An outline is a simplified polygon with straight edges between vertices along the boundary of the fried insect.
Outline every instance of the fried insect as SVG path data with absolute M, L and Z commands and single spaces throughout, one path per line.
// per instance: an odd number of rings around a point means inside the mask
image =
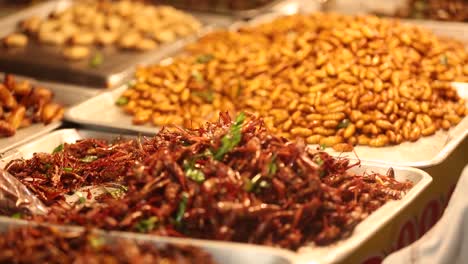
M 191 246 L 184 246 L 168 245 L 161 248 L 149 243 L 142 243 L 127 239 L 116 239 L 112 241 L 108 241 L 104 238 L 94 234 L 89 230 L 85 232 L 69 231 L 64 231 L 51 227 L 39 226 L 35 227 L 28 226 L 9 229 L 6 233 L 0 234 L 0 263 L 58 263 L 62 264 L 69 263 L 123 263 L 127 264 L 148 263 L 165 263 L 169 264 L 184 263 L 190 264 L 207 263 L 214 263 L 210 255 L 202 250 Z
M 292 142 L 273 135 L 266 129 L 262 120 L 241 114 L 234 120 L 222 113 L 217 123 L 208 123 L 199 129 L 165 128 L 154 137 L 141 140 L 121 140 L 111 143 L 100 140 L 88 139 L 57 147 L 53 154 L 37 153 L 32 159 L 11 161 L 5 169 L 25 184 L 52 208 L 47 216 L 31 216 L 34 220 L 65 224 L 88 225 L 110 230 L 123 230 L 169 236 L 177 236 L 261 244 L 293 249 L 312 243 L 325 245 L 350 235 L 355 225 L 389 200 L 400 199 L 413 185 L 409 182 L 397 182 L 393 176 L 374 173 L 367 175 L 353 173 L 349 170 L 359 164 L 344 158 L 334 158 L 327 154 L 310 148 L 303 142 Z M 88 202 L 70 204 L 63 201 L 63 194 L 73 192 L 82 186 L 108 184 L 113 182 L 123 186 L 119 194 L 110 192 L 99 197 L 97 204 Z

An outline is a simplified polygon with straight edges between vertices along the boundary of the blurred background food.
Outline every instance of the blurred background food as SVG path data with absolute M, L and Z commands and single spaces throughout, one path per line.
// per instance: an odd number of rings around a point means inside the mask
M 0 86 L 0 137 L 9 136 L 13 136 L 17 130 L 29 126 L 34 123 L 41 123 L 48 124 L 52 122 L 62 120 L 65 108 L 59 104 L 53 102 L 53 92 L 44 87 L 35 85 L 26 80 L 20 81 L 16 81 L 13 75 L 6 74 Z
M 90 46 L 115 46 L 120 49 L 142 51 L 148 51 L 156 48 L 161 44 L 171 42 L 178 38 L 185 37 L 192 34 L 200 29 L 201 23 L 189 14 L 177 10 L 169 6 L 156 6 L 127 0 L 111 1 L 104 0 L 100 1 L 85 0 L 77 2 L 68 8 L 52 12 L 48 18 L 33 16 L 21 21 L 17 31 L 3 38 L 3 44 L 9 48 L 25 47 L 30 39 L 36 40 L 40 43 L 46 45 L 55 45 L 61 47 L 63 57 L 70 60 L 80 60 L 89 57 L 91 53 Z

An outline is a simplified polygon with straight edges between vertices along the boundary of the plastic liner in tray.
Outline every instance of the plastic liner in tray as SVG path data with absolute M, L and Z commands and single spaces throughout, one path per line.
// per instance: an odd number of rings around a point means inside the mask
M 396 179 L 400 181 L 409 180 L 414 183 L 414 187 L 399 201 L 390 201 L 372 214 L 358 225 L 350 237 L 324 247 L 310 246 L 304 246 L 296 252 L 275 248 L 237 243 L 191 239 L 163 238 L 139 234 L 120 232 L 110 232 L 121 234 L 127 237 L 133 237 L 157 241 L 178 241 L 202 247 L 221 256 L 221 263 L 256 263 L 335 263 L 344 259 L 382 228 L 385 224 L 389 222 L 414 200 L 430 183 L 432 179 L 427 173 L 419 169 L 393 166 Z M 71 143 L 83 138 L 98 138 L 111 139 L 121 135 L 87 130 L 63 129 L 53 132 L 20 147 L 5 154 L 0 161 L 0 167 L 4 167 L 7 162 L 16 158 L 31 158 L 35 152 L 51 152 L 58 145 L 66 142 Z M 362 166 L 352 169 L 356 172 L 376 172 L 385 174 L 389 167 L 385 165 L 368 162 L 362 162 Z
M 76 62 L 68 61 L 60 55 L 60 49 L 54 46 L 41 45 L 36 41 L 30 41 L 28 45 L 23 49 L 7 49 L 0 46 L 0 70 L 24 75 L 47 80 L 84 85 L 98 88 L 107 87 L 115 87 L 122 83 L 131 76 L 136 66 L 160 59 L 160 57 L 173 49 L 178 47 L 185 39 L 180 39 L 171 43 L 165 44 L 152 51 L 145 52 L 127 51 L 123 51 L 110 47 L 100 50 L 104 59 L 98 67 L 89 67 L 89 60 L 84 60 Z M 62 10 L 73 4 L 73 0 L 53 0 L 37 5 L 13 15 L 4 18 L 0 20 L 0 38 L 16 30 L 18 22 L 31 16 L 36 16 L 43 17 L 56 10 Z M 233 20 L 224 16 L 196 13 L 190 13 L 195 17 L 201 21 L 203 26 L 202 32 L 212 27 L 229 25 Z

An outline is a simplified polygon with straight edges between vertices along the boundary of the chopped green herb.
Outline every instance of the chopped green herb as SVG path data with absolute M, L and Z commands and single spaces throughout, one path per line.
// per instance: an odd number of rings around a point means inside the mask
M 327 146 L 326 144 L 320 144 L 320 150 L 324 150 L 328 147 Z
M 202 157 L 208 157 L 213 156 L 213 153 L 208 149 L 204 149 L 206 150 L 202 153 Z
M 104 245 L 105 244 L 105 240 L 101 237 L 90 237 L 89 240 L 89 242 L 92 248 L 97 249 L 98 249 Z
M 245 183 L 244 181 L 244 186 L 243 186 L 245 191 L 250 192 L 252 191 L 254 187 L 251 180 L 250 179 L 246 179 Z
M 204 82 L 204 78 L 202 74 L 197 70 L 192 70 L 192 75 L 198 83 L 199 82 Z
M 146 233 L 151 231 L 155 228 L 157 223 L 160 220 L 155 216 L 153 216 L 146 219 L 140 221 L 136 224 L 136 228 L 138 232 L 142 233 Z
M 82 196 L 80 196 L 78 200 L 78 204 L 84 204 L 86 202 L 86 198 Z
M 65 167 L 64 166 L 63 171 L 67 172 L 71 172 L 74 170 L 70 167 Z
M 11 214 L 11 218 L 17 219 L 21 219 L 22 218 L 22 214 L 18 212 L 16 214 L 15 212 L 12 216 Z
M 207 90 L 209 91 L 197 92 L 193 92 L 192 94 L 201 98 L 206 102 L 208 103 L 212 103 L 214 99 L 214 92 L 211 90 Z
M 258 183 L 262 176 L 260 175 L 262 174 L 257 174 L 251 179 L 247 179 L 245 183 L 244 184 L 244 190 L 248 192 L 250 192 L 254 191 Z
M 45 169 L 47 170 L 51 168 L 53 166 L 49 163 L 45 163 L 47 164 L 44 164 Z
M 324 162 L 321 157 L 316 156 L 318 157 L 314 158 L 314 160 L 317 165 L 322 166 Z
M 204 54 L 197 57 L 197 63 L 207 63 L 213 59 L 215 57 L 211 54 Z
M 350 120 L 348 119 L 344 119 L 338 124 L 337 128 L 339 129 L 343 128 L 347 128 L 349 126 L 350 122 Z
M 448 59 L 446 55 L 445 54 L 441 54 L 443 55 L 440 55 L 439 60 L 440 64 L 444 65 L 448 65 Z
M 96 67 L 102 64 L 104 59 L 103 60 L 103 56 L 100 52 L 96 52 L 93 58 L 91 59 L 90 64 L 91 67 Z
M 242 129 L 242 125 L 245 119 L 245 115 L 242 111 L 236 118 L 236 119 L 234 123 L 231 127 L 230 132 L 224 136 L 221 140 L 221 146 L 214 154 L 214 158 L 217 160 L 222 160 L 225 154 L 229 152 L 237 146 L 240 142 L 242 138 L 241 129 Z
M 190 168 L 185 171 L 187 177 L 198 183 L 200 183 L 204 181 L 205 180 L 205 176 L 203 172 L 201 170 L 194 168 Z
M 98 159 L 98 157 L 94 155 L 88 155 L 86 156 L 79 161 L 81 161 L 87 163 L 93 162 L 94 161 Z
M 185 213 L 188 200 L 188 194 L 184 192 L 182 194 L 182 198 L 179 204 L 178 210 L 177 213 L 175 220 L 177 224 L 181 224 L 181 222 Z
M 271 176 L 275 175 L 277 171 L 276 156 L 276 154 L 274 154 L 271 159 L 271 160 L 268 165 L 268 175 Z
M 321 171 L 320 172 L 320 177 L 325 177 L 327 173 L 325 172 L 327 171 L 323 170 Z
M 129 100 L 127 97 L 120 97 L 116 100 L 115 104 L 119 106 L 122 106 L 128 104 Z
M 132 87 L 135 86 L 136 82 L 136 81 L 137 80 L 133 79 L 129 81 L 128 81 L 126 85 L 128 89 L 134 88 Z
M 54 149 L 52 153 L 53 154 L 63 151 L 64 147 L 64 144 L 61 144 L 59 145 L 55 148 Z

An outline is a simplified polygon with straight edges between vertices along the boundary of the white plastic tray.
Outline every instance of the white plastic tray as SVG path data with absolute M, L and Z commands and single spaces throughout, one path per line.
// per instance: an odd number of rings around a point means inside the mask
M 400 181 L 409 180 L 414 183 L 414 187 L 399 201 L 390 201 L 372 214 L 357 226 L 350 237 L 325 247 L 304 246 L 297 252 L 281 249 L 237 243 L 212 241 L 192 239 L 158 238 L 151 236 L 128 233 L 124 233 L 130 237 L 136 237 L 153 240 L 178 241 L 200 246 L 217 251 L 223 249 L 222 259 L 220 263 L 242 263 L 236 255 L 245 255 L 241 259 L 247 263 L 284 263 L 284 260 L 288 260 L 292 263 L 334 263 L 343 260 L 404 209 L 429 185 L 432 179 L 426 172 L 418 169 L 392 166 L 395 172 L 395 177 Z M 65 142 L 71 143 L 83 138 L 94 137 L 110 139 L 119 135 L 110 133 L 71 129 L 61 129 L 53 132 L 7 153 L 0 160 L 0 167 L 4 167 L 7 162 L 16 158 L 31 158 L 34 152 L 51 152 L 58 145 Z M 387 165 L 368 162 L 363 162 L 361 167 L 352 169 L 356 172 L 371 171 L 385 174 L 388 169 Z M 262 257 L 262 254 L 269 254 L 273 256 L 279 256 L 280 258 L 273 257 L 269 258 Z M 234 258 L 240 262 L 233 262 Z M 121 234 L 123 232 L 110 232 Z M 265 262 L 267 258 L 270 262 Z
M 355 147 L 356 152 L 361 160 L 378 162 L 386 164 L 397 164 L 401 166 L 421 167 L 428 167 L 436 165 L 444 161 L 450 154 L 462 141 L 468 134 L 468 117 L 465 117 L 457 126 L 447 131 L 440 130 L 435 135 L 420 138 L 417 142 L 405 142 L 398 145 L 376 148 L 365 146 L 359 146 Z M 132 116 L 125 114 L 121 108 L 115 106 L 115 101 L 127 87 L 121 87 L 112 91 L 106 92 L 83 102 L 69 109 L 65 115 L 66 120 L 93 127 L 106 127 L 121 131 L 130 131 L 151 134 L 157 133 L 159 129 L 149 125 L 139 126 L 132 124 Z M 466 99 L 468 104 L 468 84 L 464 83 L 453 83 L 461 97 Z M 342 154 L 332 151 L 331 148 L 326 150 L 335 156 Z

